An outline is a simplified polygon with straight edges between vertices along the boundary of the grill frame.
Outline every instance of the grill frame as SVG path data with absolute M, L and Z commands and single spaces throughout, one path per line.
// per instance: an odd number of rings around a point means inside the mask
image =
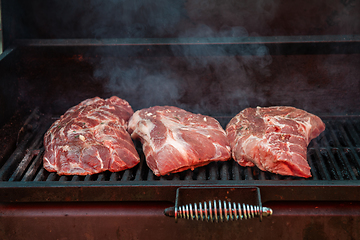
M 56 118 L 39 113 L 39 109 L 34 109 L 17 136 L 21 139 L 11 157 L 0 167 L 0 193 L 3 197 L 1 202 L 40 202 L 97 201 L 167 201 L 174 202 L 177 189 L 181 187 L 222 187 L 226 188 L 247 187 L 258 187 L 261 191 L 263 202 L 272 201 L 360 201 L 360 195 L 360 169 L 360 148 L 359 144 L 360 128 L 360 116 L 321 116 L 326 125 L 326 130 L 309 144 L 308 151 L 308 157 L 313 177 L 309 179 L 287 176 L 283 176 L 261 171 L 256 167 L 242 167 L 232 160 L 225 162 L 215 162 L 203 167 L 165 176 L 156 177 L 147 166 L 139 142 L 135 142 L 141 158 L 140 164 L 133 168 L 116 173 L 107 172 L 84 176 L 59 176 L 55 173 L 48 173 L 42 166 L 42 158 L 44 149 L 42 145 L 43 135 Z M 217 117 L 219 121 L 224 127 L 231 117 Z M 338 164 L 343 163 L 346 169 Z

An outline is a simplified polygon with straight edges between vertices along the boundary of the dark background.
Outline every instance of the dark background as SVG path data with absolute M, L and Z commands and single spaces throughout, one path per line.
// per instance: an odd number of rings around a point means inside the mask
M 210 44 L 215 38 L 224 43 L 234 39 L 286 36 L 292 37 L 317 36 L 326 40 L 328 35 L 349 36 L 360 33 L 360 2 L 353 0 L 309 1 L 286 1 L 274 0 L 240 1 L 200 0 L 188 1 L 178 0 L 138 1 L 62 0 L 37 1 L 19 0 L 3 0 L 2 5 L 5 54 L 0 62 L 0 109 L 3 113 L 0 122 L 2 126 L 19 109 L 31 110 L 38 106 L 42 112 L 60 116 L 70 107 L 88 98 L 99 96 L 104 98 L 116 95 L 127 100 L 135 110 L 156 105 L 174 105 L 194 112 L 216 116 L 233 116 L 247 107 L 285 105 L 297 107 L 319 115 L 336 115 L 359 114 L 358 94 L 360 90 L 360 49 L 358 41 L 353 43 L 330 42 L 285 44 L 280 42 L 269 44 Z M 99 40 L 111 38 L 125 42 L 148 40 L 165 43 L 161 45 L 142 44 L 138 45 L 70 45 L 65 39 Z M 60 40 L 62 46 L 44 45 L 37 39 Z M 193 44 L 165 44 L 171 40 L 191 38 Z M 36 46 L 19 45 L 17 39 L 36 41 Z M 204 44 L 196 45 L 197 39 Z
M 214 36 L 270 36 L 333 35 L 360 34 L 360 2 L 355 0 L 288 1 L 280 0 L 244 0 L 240 1 L 230 0 L 194 0 L 190 1 L 182 0 L 157 0 L 153 1 L 141 0 L 128 1 L 124 0 L 80 0 L 76 1 L 66 0 L 2 0 L 5 45 L 7 48 L 13 39 L 30 39 L 37 38 L 48 39 L 71 38 L 173 38 L 187 36 L 199 37 Z

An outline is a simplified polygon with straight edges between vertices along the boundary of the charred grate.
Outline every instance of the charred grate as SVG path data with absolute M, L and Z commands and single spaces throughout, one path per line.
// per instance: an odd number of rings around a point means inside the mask
M 232 160 L 225 162 L 213 162 L 206 166 L 170 175 L 158 177 L 153 174 L 146 164 L 144 154 L 142 153 L 140 144 L 136 144 L 140 154 L 141 158 L 140 164 L 133 168 L 124 171 L 112 173 L 108 171 L 97 174 L 85 176 L 59 176 L 55 173 L 49 173 L 42 166 L 42 160 L 44 152 L 43 143 L 43 135 L 50 126 L 54 119 L 41 115 L 35 110 L 28 118 L 25 125 L 19 134 L 19 140 L 16 148 L 11 155 L 0 168 L 0 181 L 16 182 L 17 181 L 57 181 L 62 182 L 66 181 L 75 182 L 134 182 L 171 181 L 188 182 L 205 181 L 209 182 L 222 181 L 234 181 L 261 180 L 266 181 L 289 180 L 299 180 L 303 181 L 320 180 L 356 180 L 360 179 L 360 116 L 328 117 L 322 117 L 326 125 L 326 130 L 316 139 L 311 142 L 308 148 L 308 159 L 313 177 L 308 179 L 278 175 L 262 171 L 255 167 L 242 167 Z M 226 124 L 231 118 L 221 117 L 220 122 Z

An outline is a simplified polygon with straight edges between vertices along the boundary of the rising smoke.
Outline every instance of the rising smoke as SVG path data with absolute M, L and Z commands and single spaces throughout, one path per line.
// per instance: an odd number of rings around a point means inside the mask
M 301 1 L 259 0 L 234 1 L 230 0 L 157 0 L 153 1 L 143 0 L 128 1 L 124 0 L 59 0 L 37 1 L 18 0 L 6 2 L 13 3 L 14 10 L 20 7 L 22 11 L 15 10 L 17 22 L 14 32 L 15 38 L 48 39 L 74 38 L 87 39 L 115 38 L 127 41 L 131 39 L 164 39 L 169 38 L 182 44 L 153 48 L 162 51 L 160 58 L 153 54 L 143 54 L 149 50 L 143 46 L 119 47 L 88 47 L 89 52 L 83 56 L 82 61 L 73 58 L 62 65 L 55 61 L 38 65 L 33 60 L 23 63 L 24 67 L 28 67 L 29 78 L 20 78 L 22 88 L 20 92 L 24 102 L 35 101 L 37 105 L 51 104 L 53 110 L 71 106 L 86 98 L 95 96 L 106 97 L 117 95 L 129 101 L 135 110 L 155 105 L 175 105 L 191 111 L 212 115 L 232 115 L 246 107 L 278 105 L 290 105 L 317 113 L 354 112 L 354 103 L 359 91 L 358 70 L 359 60 L 356 54 L 341 54 L 287 55 L 282 53 L 282 45 L 273 44 L 282 55 L 270 55 L 267 47 L 260 44 L 232 44 L 226 45 L 212 44 L 214 39 L 224 43 L 230 38 L 240 41 L 246 37 L 261 36 L 282 36 L 359 34 L 359 4 L 355 1 L 309 1 L 305 4 Z M 191 39 L 195 43 L 199 40 L 202 44 L 183 44 Z M 83 68 L 79 74 L 76 64 Z M 44 90 L 42 94 L 38 92 L 38 87 Z M 74 54 L 79 54 L 75 48 Z
M 116 60 L 103 58 L 93 74 L 96 79 L 106 79 L 106 90 L 112 95 L 117 95 L 128 100 L 135 109 L 159 105 L 175 105 L 191 111 L 214 115 L 233 114 L 244 108 L 254 104 L 260 105 L 265 102 L 264 96 L 256 88 L 256 78 L 271 75 L 268 67 L 272 60 L 265 45 L 234 45 L 222 46 L 211 44 L 214 38 L 221 42 L 225 42 L 230 38 L 241 40 L 249 36 L 248 30 L 241 26 L 233 26 L 222 24 L 209 24 L 194 22 L 190 19 L 194 5 L 199 4 L 215 19 L 217 15 L 222 16 L 222 9 L 217 8 L 219 4 L 226 10 L 231 7 L 216 1 L 204 2 L 182 2 L 175 7 L 164 4 L 151 3 L 147 12 L 147 3 L 139 1 L 137 5 L 132 5 L 126 18 L 133 19 L 133 14 L 137 14 L 141 11 L 141 17 L 147 16 L 148 22 L 138 29 L 139 33 L 129 35 L 136 37 L 147 36 L 146 29 L 157 29 L 152 34 L 164 36 L 176 34 L 178 41 L 193 39 L 202 41 L 204 45 L 181 44 L 171 46 L 169 55 L 174 57 L 132 59 L 129 63 L 120 58 Z M 138 48 L 134 54 L 141 54 L 142 48 Z M 129 27 L 135 25 L 129 23 Z M 184 24 L 187 28 L 181 28 Z M 251 35 L 256 35 L 252 31 Z M 229 22 L 229 19 L 223 20 Z

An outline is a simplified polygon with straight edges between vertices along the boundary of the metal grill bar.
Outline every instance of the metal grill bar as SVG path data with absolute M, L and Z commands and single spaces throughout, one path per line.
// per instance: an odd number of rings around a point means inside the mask
M 239 164 L 238 164 L 234 161 L 233 160 L 232 164 L 233 180 L 238 181 L 240 180 L 240 174 L 239 169 L 240 171 L 239 167 L 240 168 Z
M 43 178 L 44 180 L 44 175 L 46 174 L 46 170 L 43 168 L 42 167 L 36 176 L 34 180 L 35 181 L 42 181 Z
M 323 179 L 330 180 L 331 178 L 329 172 L 328 172 L 324 162 L 324 160 L 321 155 L 318 147 L 317 147 L 313 150 L 315 150 L 315 154 L 319 164 L 318 163 L 319 169 L 320 171 Z M 316 142 L 315 145 L 317 145 Z
M 341 161 L 344 162 L 344 167 L 348 168 L 347 169 L 347 171 L 350 175 L 351 179 L 356 179 L 356 177 L 354 173 L 351 168 L 350 164 L 344 154 L 344 150 L 340 148 L 347 147 L 351 147 L 346 145 L 345 144 L 343 140 L 344 139 L 342 135 L 340 133 L 339 128 L 336 128 L 334 127 L 332 122 L 328 122 L 327 125 L 332 136 L 334 141 L 335 141 L 336 146 L 338 146 L 340 147 L 336 148 L 337 152 L 339 155 Z M 336 125 L 336 126 L 340 126 L 341 124 L 341 122 Z
M 224 37 L 216 38 L 218 37 L 196 38 L 160 38 L 162 39 L 154 38 L 129 38 L 97 39 L 17 39 L 16 44 L 23 46 L 119 46 L 138 45 L 142 46 L 153 45 L 192 45 L 215 44 L 268 44 L 291 43 L 355 43 L 360 42 L 360 35 L 322 35 L 316 36 L 313 35 L 309 36 L 280 36 L 272 37 L 274 36 L 238 37 Z
M 33 159 L 34 155 L 38 155 L 40 151 L 40 148 L 42 144 L 43 132 L 45 132 L 47 128 L 44 128 L 44 125 L 41 130 L 37 133 L 29 148 L 30 150 L 26 150 L 26 153 L 24 157 L 18 165 L 17 167 L 11 176 L 9 180 L 10 181 L 14 181 L 18 180 L 25 171 L 27 167 L 31 161 Z
M 202 167 L 203 168 L 199 168 L 197 178 L 199 180 L 206 180 L 206 168 Z
M 39 168 L 42 164 L 42 162 L 41 160 L 43 156 L 42 156 L 44 152 L 44 149 L 42 148 L 39 153 L 34 160 L 30 166 L 28 171 L 26 172 L 24 176 L 21 180 L 22 181 L 29 181 L 34 177 L 36 173 L 39 169 Z
M 338 176 L 339 177 L 334 179 L 336 179 L 343 180 L 343 175 L 342 177 L 341 171 L 337 163 L 333 154 L 332 153 L 332 149 L 329 143 L 330 143 L 329 139 L 327 138 L 327 134 L 323 133 L 322 133 L 320 137 L 322 140 L 321 144 L 324 147 L 316 146 L 320 148 L 322 154 L 321 155 L 326 159 L 324 160 L 329 166 L 330 164 L 329 171 L 332 172 Z M 330 178 L 333 179 L 335 178 Z
M 80 179 L 80 177 L 78 176 L 73 176 L 74 177 L 70 180 L 72 181 L 79 181 Z
M 346 126 L 348 130 L 349 136 L 351 136 L 351 137 L 354 141 L 354 147 L 360 147 L 360 138 L 356 130 L 355 129 L 353 121 L 352 122 L 351 120 L 346 122 Z
M 22 160 L 28 146 L 31 142 L 32 139 L 36 133 L 31 131 L 39 125 L 36 124 L 40 124 L 42 123 L 36 120 L 39 118 L 37 109 L 35 109 L 26 120 L 23 127 L 20 130 L 18 134 L 18 141 L 22 134 L 24 136 L 22 140 L 23 141 L 18 142 L 17 146 L 17 147 L 13 153 L 10 157 L 5 163 L 0 170 L 0 181 L 3 180 L 8 180 L 7 178 L 13 174 L 14 169 Z

